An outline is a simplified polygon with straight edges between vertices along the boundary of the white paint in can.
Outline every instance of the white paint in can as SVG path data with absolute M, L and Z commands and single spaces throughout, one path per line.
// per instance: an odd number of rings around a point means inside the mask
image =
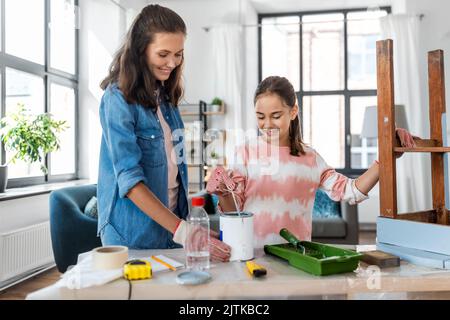
M 253 214 L 246 212 L 229 212 L 220 214 L 220 239 L 231 247 L 231 252 L 230 261 L 246 261 L 254 258 L 253 237 Z

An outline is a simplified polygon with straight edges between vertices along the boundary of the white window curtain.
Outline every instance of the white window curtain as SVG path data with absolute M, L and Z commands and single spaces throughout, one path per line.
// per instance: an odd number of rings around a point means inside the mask
M 409 15 L 389 15 L 380 19 L 382 34 L 382 39 L 392 39 L 394 55 L 394 81 L 395 103 L 405 105 L 408 128 L 412 134 L 425 138 L 429 138 L 429 106 L 425 95 L 428 89 L 426 80 L 427 74 L 421 74 L 420 69 L 421 64 L 427 63 L 427 56 L 420 53 L 420 42 L 419 35 L 420 21 L 418 17 Z M 413 212 L 432 208 L 430 155 L 426 154 L 404 154 L 397 162 L 397 201 L 399 213 Z
M 223 99 L 227 103 L 224 127 L 228 129 L 244 129 L 243 110 L 243 69 L 244 65 L 243 60 L 243 35 L 242 26 L 235 24 L 223 24 L 214 26 L 211 30 L 213 55 L 214 59 L 214 83 L 215 95 Z

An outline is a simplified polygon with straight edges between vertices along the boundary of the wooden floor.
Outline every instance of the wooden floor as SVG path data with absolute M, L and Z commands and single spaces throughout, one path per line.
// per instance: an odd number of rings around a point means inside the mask
M 55 267 L 36 276 L 31 278 L 24 281 L 1 292 L 0 293 L 0 300 L 24 300 L 29 293 L 36 291 L 40 289 L 51 285 L 58 281 L 60 277 L 61 273 Z
M 55 267 L 41 274 L 26 280 L 21 283 L 0 292 L 0 300 L 21 300 L 25 299 L 28 294 L 35 291 L 53 284 L 59 280 L 61 273 L 59 273 Z M 366 231 L 364 232 L 360 232 L 360 244 L 375 244 L 375 232 Z

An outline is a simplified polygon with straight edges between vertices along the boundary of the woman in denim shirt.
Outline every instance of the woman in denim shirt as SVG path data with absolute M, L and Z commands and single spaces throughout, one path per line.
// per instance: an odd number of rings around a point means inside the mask
M 180 16 L 171 10 L 157 5 L 149 5 L 142 10 L 133 23 L 127 35 L 125 42 L 114 58 L 108 75 L 101 84 L 101 88 L 105 91 L 100 104 L 100 119 L 103 131 L 101 145 L 98 184 L 98 198 L 99 220 L 98 229 L 103 245 L 124 245 L 134 249 L 177 248 L 184 244 L 186 233 L 186 224 L 185 219 L 188 213 L 187 194 L 188 190 L 187 169 L 184 151 L 183 130 L 184 126 L 177 106 L 183 92 L 181 78 L 186 27 Z M 212 236 L 210 243 L 211 258 L 220 261 L 228 261 L 230 254 L 230 247 Z

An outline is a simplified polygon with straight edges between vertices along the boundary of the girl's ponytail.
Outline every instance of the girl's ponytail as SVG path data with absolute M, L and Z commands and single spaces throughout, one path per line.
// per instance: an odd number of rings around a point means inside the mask
M 304 155 L 305 153 L 303 143 L 301 138 L 300 125 L 299 117 L 298 115 L 293 119 L 295 120 L 291 120 L 289 129 L 290 149 L 290 154 L 294 156 Z

